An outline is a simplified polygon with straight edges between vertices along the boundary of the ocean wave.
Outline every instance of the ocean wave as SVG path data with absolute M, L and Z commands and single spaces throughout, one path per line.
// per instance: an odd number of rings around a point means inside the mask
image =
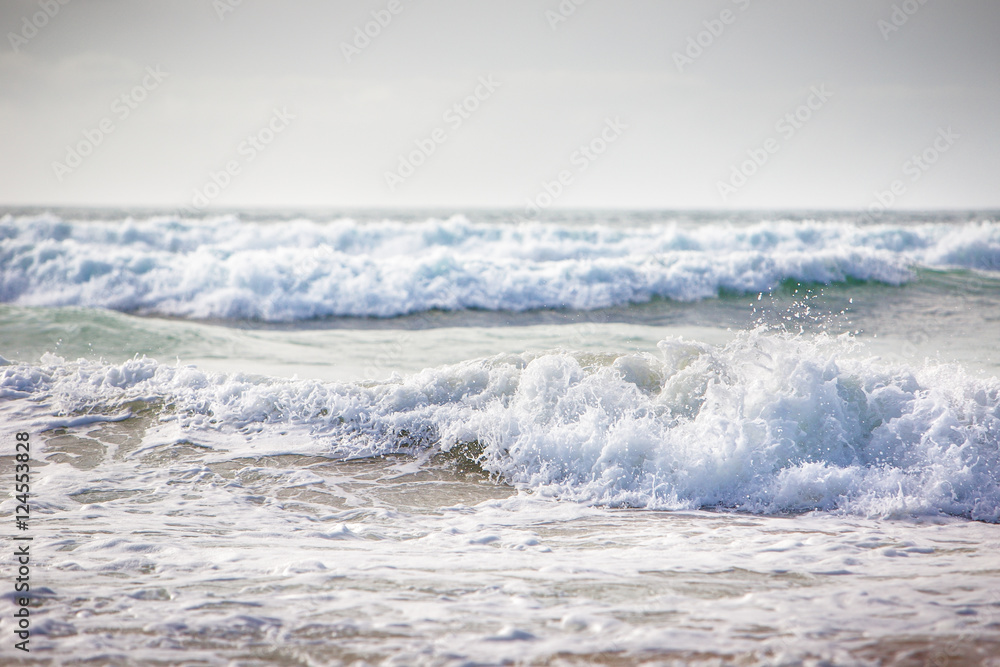
M 1000 521 L 1000 380 L 973 378 L 957 367 L 938 365 L 905 368 L 862 356 L 848 337 L 797 337 L 754 329 L 719 347 L 673 337 L 660 343 L 658 353 L 588 354 L 563 351 L 501 355 L 432 369 L 380 383 L 348 384 L 206 373 L 194 367 L 161 364 L 142 357 L 118 365 L 84 360 L 67 362 L 48 354 L 38 365 L 7 363 L 0 371 L 0 412 L 9 423 L 31 423 L 35 429 L 62 428 L 83 416 L 122 420 L 124 411 L 155 410 L 157 416 L 145 437 L 147 446 L 189 442 L 216 449 L 219 455 L 255 456 L 292 453 L 347 459 L 387 455 L 447 453 L 509 484 L 539 495 L 605 506 L 662 509 L 718 507 L 768 514 L 817 510 L 876 516 L 951 515 L 992 522 Z
M 916 267 L 1000 270 L 1000 222 L 859 225 L 841 221 L 781 221 L 735 224 L 720 222 L 689 225 L 671 223 L 621 227 L 534 222 L 518 224 L 471 222 L 461 217 L 420 222 L 290 221 L 277 223 L 243 222 L 233 216 L 203 221 L 161 217 L 145 220 L 75 221 L 49 216 L 6 216 L 0 220 L 0 301 L 31 306 L 80 306 L 201 319 L 249 319 L 283 322 L 334 316 L 389 317 L 424 311 L 471 309 L 514 311 L 558 308 L 588 310 L 662 298 L 686 302 L 715 297 L 722 292 L 747 293 L 770 291 L 786 280 L 827 284 L 852 280 L 900 284 L 913 278 Z

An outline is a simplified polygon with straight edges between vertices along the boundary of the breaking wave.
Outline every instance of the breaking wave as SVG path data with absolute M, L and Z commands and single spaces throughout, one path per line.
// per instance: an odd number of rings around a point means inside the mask
M 282 322 L 337 316 L 389 317 L 424 311 L 471 309 L 514 311 L 549 308 L 588 310 L 662 298 L 686 302 L 715 297 L 722 292 L 748 293 L 768 291 L 787 280 L 826 284 L 853 280 L 897 284 L 911 280 L 917 267 L 1000 270 L 1000 223 L 991 222 L 859 225 L 848 222 L 782 221 L 735 224 L 720 222 L 615 227 L 597 224 L 471 222 L 462 217 L 418 222 L 292 221 L 276 223 L 242 221 L 234 217 L 206 220 L 166 218 L 68 221 L 50 215 L 7 217 L 0 218 L 0 301 L 29 306 L 79 306 L 200 319 L 251 319 Z
M 666 509 L 718 507 L 766 514 L 818 510 L 877 516 L 948 515 L 1000 522 L 1000 380 L 973 378 L 955 366 L 893 367 L 862 355 L 850 338 L 822 336 L 807 338 L 756 330 L 742 333 L 724 347 L 676 338 L 661 341 L 657 354 L 587 354 L 562 351 L 501 355 L 432 369 L 379 383 L 349 384 L 206 373 L 191 366 L 167 365 L 142 357 L 118 365 L 84 360 L 68 362 L 49 354 L 37 365 L 8 363 L 0 368 L 0 414 L 40 430 L 106 420 L 136 419 L 139 411 L 156 413 L 144 436 L 148 446 L 188 442 L 243 456 L 295 453 L 347 459 L 398 454 L 422 455 L 431 466 L 435 452 L 459 458 L 501 481 L 536 494 L 598 505 Z

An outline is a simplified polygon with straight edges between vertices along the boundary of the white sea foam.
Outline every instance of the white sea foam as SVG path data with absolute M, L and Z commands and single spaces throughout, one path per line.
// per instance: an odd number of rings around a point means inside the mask
M 165 218 L 107 221 L 66 221 L 51 216 L 7 217 L 0 220 L 0 300 L 25 305 L 75 305 L 196 318 L 254 318 L 272 321 L 289 321 L 328 316 L 392 316 L 435 309 L 526 310 L 540 308 L 592 309 L 662 298 L 690 301 L 718 296 L 720 291 L 745 292 L 769 291 L 785 280 L 827 283 L 854 280 L 901 284 L 919 267 L 1000 270 L 1000 224 L 995 222 L 858 225 L 847 222 L 776 221 L 737 225 L 723 222 L 622 227 L 547 223 L 506 224 L 471 222 L 461 217 L 412 223 L 392 221 L 361 223 L 355 221 L 258 223 L 225 218 L 206 221 Z
M 607 355 L 560 352 L 503 355 L 446 366 L 371 384 L 329 383 L 206 373 L 194 368 L 137 359 L 118 365 L 89 361 L 66 362 L 49 354 L 39 365 L 14 364 L 0 367 L 0 396 L 6 400 L 2 411 L 12 422 L 31 422 L 34 429 L 60 426 L 82 415 L 121 419 L 123 410 L 138 410 L 152 401 L 159 420 L 146 434 L 147 447 L 182 441 L 217 448 L 220 456 L 294 453 L 348 458 L 451 450 L 451 455 L 472 459 L 498 478 L 534 493 L 598 505 L 677 509 L 717 506 L 770 514 L 815 509 L 875 516 L 944 514 L 1000 522 L 1000 380 L 975 379 L 956 366 L 891 367 L 858 353 L 845 338 L 808 338 L 751 331 L 720 347 L 675 338 L 660 342 L 658 353 Z

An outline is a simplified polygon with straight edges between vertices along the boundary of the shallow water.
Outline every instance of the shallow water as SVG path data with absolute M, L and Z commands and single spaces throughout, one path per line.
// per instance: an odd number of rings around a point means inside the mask
M 444 465 L 428 467 L 406 458 L 335 463 L 320 457 L 229 458 L 207 464 L 198 448 L 134 450 L 131 429 L 121 424 L 101 426 L 81 436 L 55 435 L 46 443 L 52 468 L 41 475 L 64 490 L 59 500 L 49 496 L 35 548 L 45 554 L 44 582 L 51 591 L 38 613 L 39 649 L 50 648 L 60 664 L 76 664 L 66 656 L 101 657 L 102 664 L 163 662 L 191 664 L 349 664 L 360 660 L 393 664 L 585 664 L 648 664 L 673 658 L 687 663 L 772 664 L 822 658 L 846 665 L 916 654 L 944 664 L 968 664 L 978 650 L 994 656 L 1000 628 L 1000 534 L 996 525 L 958 520 L 882 520 L 824 515 L 758 516 L 703 511 L 665 512 L 602 509 L 534 497 Z

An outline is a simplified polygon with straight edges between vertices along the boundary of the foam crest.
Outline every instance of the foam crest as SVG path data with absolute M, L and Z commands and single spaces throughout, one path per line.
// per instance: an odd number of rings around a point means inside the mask
M 821 510 L 880 516 L 943 514 L 1000 522 L 1000 380 L 972 378 L 953 366 L 897 367 L 866 357 L 846 338 L 788 336 L 757 331 L 740 334 L 729 345 L 717 346 L 675 338 L 662 341 L 656 353 L 618 355 L 560 352 L 509 354 L 432 369 L 380 383 L 344 384 L 214 374 L 139 358 L 117 365 L 45 357 L 40 365 L 11 364 L 0 368 L 0 394 L 11 399 L 1 409 L 11 421 L 32 419 L 38 429 L 60 426 L 75 417 L 122 419 L 122 411 L 155 410 L 157 420 L 145 435 L 149 446 L 184 441 L 218 449 L 219 456 L 295 453 L 345 459 L 406 453 L 424 456 L 443 451 L 514 486 L 544 495 L 598 505 L 669 509 L 719 507 L 763 513 Z
M 696 226 L 671 223 L 629 227 L 546 223 L 501 224 L 469 221 L 461 217 L 420 222 L 291 221 L 278 223 L 244 222 L 231 216 L 207 221 L 166 218 L 106 221 L 69 221 L 50 216 L 7 217 L 0 221 L 0 300 L 23 305 L 100 307 L 125 311 L 205 319 L 250 318 L 271 321 L 289 321 L 332 316 L 387 317 L 436 309 L 526 310 L 548 308 L 593 309 L 663 298 L 687 302 L 716 296 L 722 291 L 741 293 L 768 291 L 786 280 L 827 284 L 852 280 L 899 284 L 911 279 L 918 267 L 1000 270 L 1000 226 L 997 222 L 858 225 L 846 222 L 768 221 L 751 224 L 703 223 Z

